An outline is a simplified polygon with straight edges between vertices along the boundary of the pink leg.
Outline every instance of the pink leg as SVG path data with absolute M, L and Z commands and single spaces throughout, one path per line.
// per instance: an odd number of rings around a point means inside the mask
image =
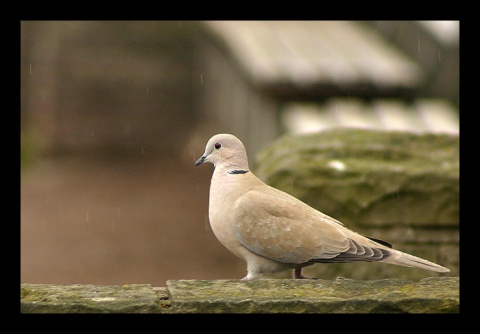
M 306 279 L 306 277 L 304 277 L 301 273 L 302 268 L 297 268 L 296 270 L 295 268 L 294 274 L 294 278 L 297 279 Z
M 302 268 L 297 268 L 296 270 L 295 268 L 294 274 L 294 278 L 297 279 L 317 279 L 315 278 L 311 278 L 303 276 L 301 273 Z

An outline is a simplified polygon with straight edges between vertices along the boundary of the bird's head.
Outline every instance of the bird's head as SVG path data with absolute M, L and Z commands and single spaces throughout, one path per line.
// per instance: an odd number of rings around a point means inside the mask
M 242 142 L 236 137 L 230 134 L 217 134 L 210 138 L 206 146 L 204 154 L 195 162 L 195 167 L 205 162 L 210 162 L 216 167 L 222 166 L 230 170 L 248 170 L 248 161 L 245 148 Z

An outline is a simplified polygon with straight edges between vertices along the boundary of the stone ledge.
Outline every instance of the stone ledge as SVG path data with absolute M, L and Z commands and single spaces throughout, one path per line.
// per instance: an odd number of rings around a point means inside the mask
M 117 286 L 81 285 L 82 284 L 68 285 L 34 284 L 23 283 L 21 286 L 21 312 L 24 313 L 162 313 L 164 309 L 169 309 L 168 295 L 165 288 L 155 288 L 148 284 L 137 284 Z
M 268 279 L 252 281 L 228 280 L 168 280 L 165 287 L 157 288 L 147 284 L 136 284 L 119 286 L 69 285 L 30 284 L 26 283 L 21 285 L 21 313 L 28 313 L 459 313 L 459 277 L 430 277 L 417 282 L 412 281 L 391 279 L 361 281 L 348 279 L 323 280 Z

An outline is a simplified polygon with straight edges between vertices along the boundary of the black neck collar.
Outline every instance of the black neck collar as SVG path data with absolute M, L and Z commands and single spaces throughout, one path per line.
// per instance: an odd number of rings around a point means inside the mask
M 227 174 L 245 174 L 249 172 L 248 170 L 232 170 L 227 172 L 229 173 Z

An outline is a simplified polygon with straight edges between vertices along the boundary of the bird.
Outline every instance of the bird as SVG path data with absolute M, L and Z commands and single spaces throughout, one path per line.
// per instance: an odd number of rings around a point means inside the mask
M 421 258 L 406 253 L 393 248 L 391 244 L 382 240 L 364 236 L 349 229 L 341 222 L 319 211 L 289 194 L 267 184 L 253 174 L 249 167 L 246 149 L 242 141 L 232 134 L 216 134 L 208 140 L 204 153 L 195 163 L 195 167 L 207 162 L 212 163 L 214 167 L 210 185 L 208 214 L 211 228 L 217 239 L 231 252 L 245 261 L 247 266 L 247 274 L 241 280 L 252 280 L 260 278 L 262 274 L 293 270 L 293 279 L 305 279 L 301 272 L 304 267 L 318 263 L 374 262 L 374 261 L 444 273 L 451 270 Z

